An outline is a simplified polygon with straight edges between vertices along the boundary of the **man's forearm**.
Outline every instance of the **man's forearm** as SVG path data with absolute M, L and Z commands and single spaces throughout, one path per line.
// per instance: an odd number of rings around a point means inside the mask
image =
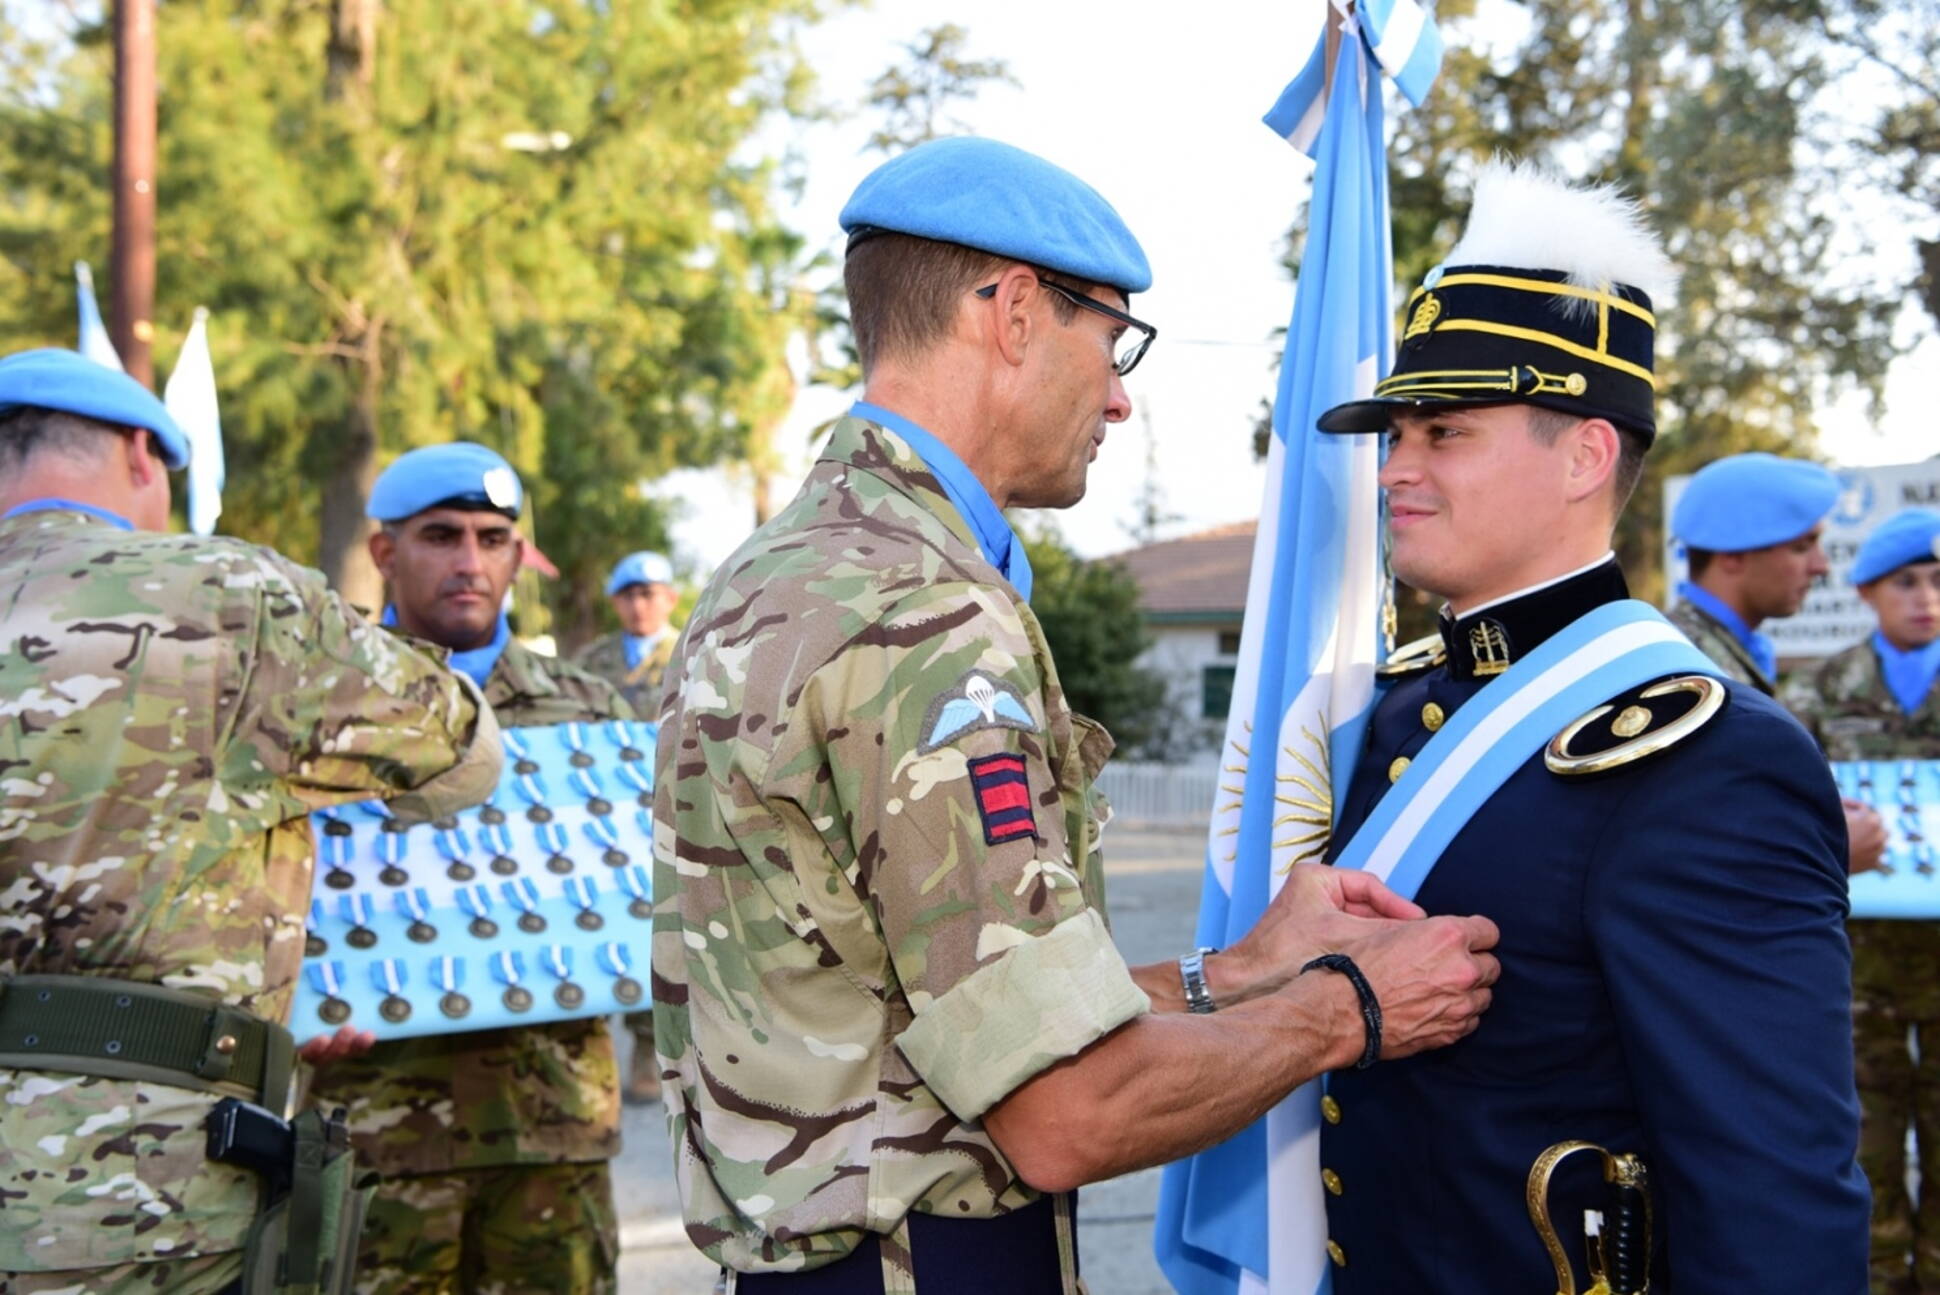
M 1224 1139 L 1248 1125 L 1302 1082 L 1354 1061 L 1364 1048 L 1363 1025 L 1353 990 L 1341 976 L 1309 976 L 1279 993 L 1201 1016 L 1183 1015 L 1183 995 L 1175 992 L 1178 1010 L 1158 1010 L 1126 1024 L 1083 1052 L 1038 1075 L 985 1115 L 986 1124 L 1027 1181 L 1042 1190 L 1063 1190 L 1189 1155 Z M 1177 964 L 1155 964 L 1133 971 L 1143 989 L 1153 969 L 1169 967 L 1176 983 Z
M 1297 967 L 1282 968 L 1274 977 L 1263 977 L 1238 954 L 1231 952 L 1209 954 L 1204 961 L 1203 970 L 1212 999 L 1217 1009 L 1224 1010 L 1272 992 L 1298 971 Z M 1155 1013 L 1185 1012 L 1187 1007 L 1179 963 L 1175 959 L 1128 968 L 1133 980 L 1151 1001 Z

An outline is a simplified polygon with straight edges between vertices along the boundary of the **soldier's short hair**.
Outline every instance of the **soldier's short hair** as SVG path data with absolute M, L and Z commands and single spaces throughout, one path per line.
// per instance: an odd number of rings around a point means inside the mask
M 885 356 L 917 356 L 947 334 L 963 296 L 1017 261 L 959 245 L 903 234 L 883 233 L 851 247 L 844 260 L 844 280 L 858 355 L 865 375 Z M 1080 308 L 1055 292 L 1051 296 L 1057 319 L 1068 324 Z M 1060 276 L 1058 281 L 1082 289 L 1091 288 Z
M 1641 477 L 1650 441 L 1640 433 L 1621 425 L 1613 423 L 1620 439 L 1620 457 L 1614 472 L 1614 484 L 1617 511 L 1621 512 L 1631 497 Z M 1579 415 L 1550 409 L 1542 406 L 1527 405 L 1529 431 L 1538 442 L 1550 446 L 1565 431 L 1585 420 Z
M 1689 577 L 1694 580 L 1700 577 L 1716 556 L 1713 551 L 1687 547 L 1686 554 Z
M 19 406 L 0 413 L 0 472 L 23 471 L 38 456 L 51 454 L 86 463 L 95 462 L 108 447 L 108 437 L 124 434 L 127 429 L 81 415 L 33 406 Z

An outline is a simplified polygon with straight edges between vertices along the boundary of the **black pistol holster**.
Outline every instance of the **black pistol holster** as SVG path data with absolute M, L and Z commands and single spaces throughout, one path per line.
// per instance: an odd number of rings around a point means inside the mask
M 288 1122 L 256 1105 L 227 1097 L 212 1110 L 206 1126 L 208 1158 L 253 1170 L 262 1177 L 264 1208 L 253 1223 L 246 1241 L 244 1271 L 233 1295 L 350 1295 L 363 1219 L 378 1180 L 375 1174 L 357 1174 L 342 1109 L 327 1116 L 308 1109 Z
M 246 1239 L 244 1277 L 231 1289 L 238 1295 L 349 1295 L 357 1241 L 377 1176 L 357 1174 L 341 1112 L 328 1119 L 313 1111 L 284 1120 L 295 1056 L 290 1032 L 272 1022 L 208 996 L 153 984 L 98 976 L 28 975 L 0 979 L 0 1066 L 158 1083 L 222 1096 L 206 1122 L 208 1158 L 253 1170 L 261 1176 L 260 1210 Z

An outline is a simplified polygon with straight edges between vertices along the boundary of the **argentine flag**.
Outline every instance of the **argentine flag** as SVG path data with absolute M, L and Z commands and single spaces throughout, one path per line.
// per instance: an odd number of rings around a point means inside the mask
M 216 384 L 206 330 L 208 311 L 199 306 L 164 390 L 164 404 L 190 442 L 191 452 L 187 475 L 188 492 L 187 511 L 191 530 L 198 535 L 211 535 L 221 511 L 221 495 L 226 475 L 224 449 L 221 437 Z
M 1325 40 L 1266 117 L 1267 124 L 1315 160 L 1314 195 L 1274 410 L 1266 488 L 1252 562 L 1246 615 L 1209 841 L 1197 943 L 1222 947 L 1234 943 L 1257 922 L 1291 864 L 1320 858 L 1333 823 L 1333 772 L 1351 770 L 1371 703 L 1386 595 L 1379 550 L 1379 437 L 1320 435 L 1316 417 L 1335 404 L 1368 396 L 1391 360 L 1392 275 L 1381 80 L 1384 69 L 1418 103 L 1439 67 L 1442 46 L 1433 24 L 1412 0 L 1364 0 L 1346 23 L 1327 93 Z M 1158 1262 L 1181 1295 L 1313 1295 L 1330 1287 L 1318 1149 L 1318 1084 L 1309 1084 L 1234 1138 L 1165 1170 L 1155 1234 Z

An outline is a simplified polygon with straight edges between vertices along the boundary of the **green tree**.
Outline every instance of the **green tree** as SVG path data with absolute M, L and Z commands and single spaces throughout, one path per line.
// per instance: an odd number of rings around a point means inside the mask
M 378 464 L 396 450 L 458 436 L 481 440 L 507 453 L 530 485 L 536 537 L 564 574 L 551 591 L 567 643 L 591 629 L 599 578 L 617 553 L 665 539 L 665 518 L 639 485 L 671 468 L 734 458 L 786 394 L 783 329 L 791 302 L 772 283 L 799 247 L 771 210 L 778 169 L 753 146 L 756 129 L 774 113 L 802 110 L 809 86 L 792 35 L 819 12 L 815 0 L 677 0 L 656 4 L 514 2 L 453 8 L 436 0 L 178 0 L 159 8 L 161 108 L 157 320 L 186 320 L 195 304 L 208 304 L 231 457 L 225 527 L 312 560 L 364 599 L 374 590 L 361 565 L 362 503 Z M 84 22 L 38 55 L 10 47 L 0 71 L 0 281 L 0 350 L 72 335 L 70 262 L 107 246 L 110 52 L 98 24 Z
M 1068 547 L 1052 526 L 1023 537 L 1035 577 L 1031 606 L 1042 625 L 1071 707 L 1108 727 L 1122 751 L 1135 752 L 1155 741 L 1165 712 L 1166 690 L 1164 680 L 1135 662 L 1152 641 L 1142 625 L 1137 584 L 1121 565 L 1106 561 L 1083 561 Z
M 881 114 L 881 124 L 871 137 L 871 147 L 886 153 L 901 152 L 920 143 L 963 130 L 963 124 L 948 115 L 953 105 L 971 101 L 989 84 L 1019 85 L 1004 60 L 967 57 L 968 31 L 952 22 L 925 29 L 903 47 L 909 60 L 886 70 L 872 83 L 865 104 Z

